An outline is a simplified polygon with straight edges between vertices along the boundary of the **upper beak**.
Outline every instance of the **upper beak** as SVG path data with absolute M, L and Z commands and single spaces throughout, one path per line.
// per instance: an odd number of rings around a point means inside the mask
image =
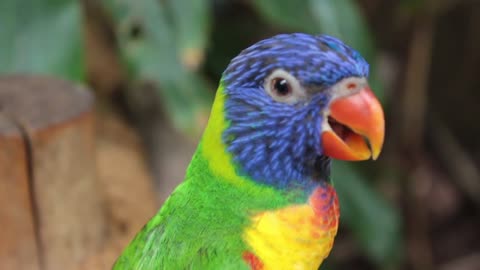
M 370 158 L 377 159 L 381 151 L 384 139 L 384 114 L 381 105 L 369 87 L 365 84 L 355 94 L 337 98 L 332 101 L 329 108 L 329 115 L 325 116 L 322 125 L 323 129 L 322 136 L 322 145 L 324 154 L 335 159 L 346 160 L 365 160 Z

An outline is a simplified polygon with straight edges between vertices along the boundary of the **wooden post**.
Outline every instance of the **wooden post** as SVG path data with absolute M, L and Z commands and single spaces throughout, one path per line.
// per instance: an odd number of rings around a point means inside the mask
M 38 255 L 36 243 L 35 226 L 32 213 L 32 208 L 30 194 L 28 168 L 25 145 L 22 136 L 21 132 L 14 122 L 13 122 L 0 112 L 0 269 L 27 269 L 38 270 L 39 266 Z
M 89 92 L 64 81 L 46 77 L 24 76 L 0 77 L 0 269 L 75 269 L 79 263 L 99 250 L 105 238 L 106 223 L 102 196 L 95 178 L 95 170 L 93 98 Z

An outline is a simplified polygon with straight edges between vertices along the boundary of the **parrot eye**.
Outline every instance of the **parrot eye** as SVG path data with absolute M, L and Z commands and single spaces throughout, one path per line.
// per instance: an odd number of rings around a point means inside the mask
M 293 104 L 301 100 L 306 98 L 305 92 L 296 78 L 287 72 L 281 69 L 279 69 L 272 72 L 267 78 L 264 87 L 267 93 L 276 101 L 289 104 Z
M 286 79 L 282 78 L 275 78 L 273 79 L 272 80 L 271 87 L 273 88 L 271 91 L 276 93 L 279 96 L 284 96 L 288 95 L 292 93 L 292 91 L 291 87 L 289 83 Z

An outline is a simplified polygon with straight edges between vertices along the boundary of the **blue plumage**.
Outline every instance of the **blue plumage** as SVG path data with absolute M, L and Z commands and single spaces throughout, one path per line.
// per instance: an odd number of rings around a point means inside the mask
M 228 97 L 225 106 L 225 116 L 230 125 L 223 135 L 223 140 L 237 163 L 239 172 L 248 175 L 258 182 L 280 188 L 284 188 L 293 185 L 310 186 L 314 187 L 320 179 L 312 179 L 312 175 L 319 178 L 328 178 L 328 175 L 315 175 L 314 170 L 319 166 L 328 171 L 329 159 L 322 156 L 321 141 L 321 112 L 328 104 L 330 96 L 327 89 L 342 79 L 349 77 L 367 77 L 369 68 L 367 63 L 360 54 L 337 39 L 329 36 L 313 36 L 305 34 L 282 34 L 260 42 L 246 49 L 230 63 L 224 74 L 225 93 Z M 275 101 L 264 89 L 264 81 L 275 69 L 283 69 L 296 78 L 308 94 L 307 100 L 294 104 L 287 104 Z
M 262 84 L 263 79 L 273 70 L 279 68 L 285 69 L 293 75 L 303 84 L 307 86 L 329 86 L 346 77 L 368 77 L 369 65 L 359 53 L 339 40 L 333 37 L 325 35 L 316 36 L 300 33 L 293 34 L 281 34 L 259 42 L 244 50 L 236 57 L 231 62 L 224 73 L 224 80 L 227 85 L 231 87 L 257 87 Z

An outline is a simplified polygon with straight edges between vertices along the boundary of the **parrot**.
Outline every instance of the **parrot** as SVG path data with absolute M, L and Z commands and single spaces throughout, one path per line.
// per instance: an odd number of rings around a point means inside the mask
M 358 52 L 337 38 L 329 35 L 313 35 L 302 33 L 277 34 L 260 41 L 245 49 L 232 59 L 222 74 L 205 130 L 189 164 L 184 179 L 171 194 L 160 209 L 139 232 L 114 263 L 113 269 L 157 269 L 249 269 L 253 270 L 286 269 L 318 269 L 331 250 L 338 228 L 340 212 L 338 199 L 330 173 L 332 159 L 351 161 L 377 159 L 383 146 L 385 125 L 383 109 L 368 83 L 369 64 Z

